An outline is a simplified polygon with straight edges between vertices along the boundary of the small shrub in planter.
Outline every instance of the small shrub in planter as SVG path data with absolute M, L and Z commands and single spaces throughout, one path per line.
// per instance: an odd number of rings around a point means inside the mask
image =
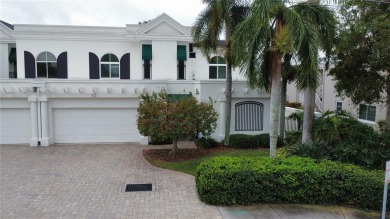
M 199 139 L 196 139 L 195 142 L 196 144 L 199 148 L 199 146 L 205 149 L 214 148 L 218 146 L 219 144 L 216 140 L 212 138 L 207 138 L 203 137 Z
M 220 205 L 266 203 L 287 203 L 337 205 L 344 205 L 358 208 L 378 210 L 381 209 L 382 203 L 383 184 L 384 176 L 383 171 L 370 171 L 351 164 L 344 164 L 327 160 L 320 161 L 309 158 L 305 158 L 293 156 L 288 158 L 278 159 L 274 159 L 266 157 L 253 159 L 253 158 L 218 157 L 203 162 L 197 167 L 196 184 L 197 191 L 201 200 L 209 204 Z

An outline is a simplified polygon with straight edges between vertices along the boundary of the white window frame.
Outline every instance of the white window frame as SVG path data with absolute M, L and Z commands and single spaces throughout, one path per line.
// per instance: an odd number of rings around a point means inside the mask
M 36 66 L 36 78 L 49 78 L 49 74 L 48 69 L 49 71 L 48 64 L 49 63 L 56 63 L 56 65 L 57 77 L 54 78 L 58 78 L 58 71 L 57 60 L 56 56 L 52 53 L 47 51 L 42 51 L 44 52 L 39 53 L 37 57 Z M 45 63 L 46 67 L 46 77 L 40 77 L 38 74 L 38 63 Z M 49 53 L 55 57 L 55 61 L 50 60 L 49 62 L 47 59 L 47 54 Z M 38 61 L 38 57 L 43 53 L 45 53 L 45 60 L 43 61 Z
M 358 112 L 358 116 L 359 120 L 361 120 L 375 123 L 376 117 L 376 106 L 374 105 L 363 104 L 359 104 Z M 375 109 L 374 112 L 375 112 L 374 116 L 374 120 L 369 120 L 368 117 L 369 109 L 370 107 Z M 367 108 L 366 107 L 365 117 L 363 118 L 361 118 L 360 110 L 361 106 L 366 106 Z
M 104 54 L 100 60 L 99 71 L 100 69 L 100 79 L 120 79 L 120 61 L 119 59 L 115 54 L 111 53 L 107 53 L 105 54 Z M 104 64 L 109 65 L 109 77 L 102 77 L 102 65 Z M 108 61 L 110 62 L 104 61 L 102 61 L 102 60 L 105 55 L 111 55 L 115 56 L 118 60 L 118 62 Z M 118 77 L 114 77 L 110 76 L 113 74 L 111 74 L 112 68 L 111 70 L 111 65 L 113 65 L 116 64 L 118 65 Z
M 209 70 L 209 79 L 226 79 L 227 73 L 227 67 L 226 60 L 221 56 L 215 56 L 213 57 L 212 58 L 212 59 L 217 57 L 222 58 L 225 62 L 225 64 L 213 64 L 209 63 L 209 67 L 214 66 L 215 66 L 217 70 L 216 74 L 217 72 L 217 78 L 210 78 L 210 67 Z M 220 76 L 219 71 L 219 67 L 225 67 L 225 77 L 223 78 L 218 77 Z
M 143 80 L 152 80 L 152 60 L 143 60 L 142 68 L 143 70 Z M 145 78 L 145 61 L 149 61 L 150 63 L 150 78 Z
M 343 109 L 343 102 L 341 101 L 336 101 L 336 112 L 341 112 Z M 339 105 L 338 107 L 339 102 L 341 105 L 340 107 L 342 108 L 339 110 L 338 109 Z
M 182 61 L 184 65 L 184 78 L 180 79 L 179 76 L 179 72 L 180 74 L 179 70 L 179 66 L 181 61 L 177 61 L 177 80 L 186 80 L 186 61 L 184 60 Z

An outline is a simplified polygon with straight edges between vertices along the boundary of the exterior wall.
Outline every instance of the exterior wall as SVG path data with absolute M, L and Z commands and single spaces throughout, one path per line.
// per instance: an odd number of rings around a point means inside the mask
M 68 58 L 68 79 L 89 79 L 89 52 L 93 52 L 95 54 L 101 59 L 105 54 L 110 53 L 116 55 L 119 59 L 126 53 L 130 53 L 130 75 L 131 79 L 142 79 L 141 50 L 139 44 L 128 42 L 83 41 L 51 40 L 17 40 L 17 60 L 22 60 L 17 63 L 18 73 L 19 71 L 18 78 L 25 78 L 24 71 L 25 73 L 24 64 L 24 51 L 28 51 L 34 55 L 35 59 L 42 52 L 46 51 L 50 52 L 57 57 L 63 52 L 67 52 Z
M 322 91 L 317 90 L 317 92 L 322 92 L 323 96 L 322 101 L 322 112 L 329 111 L 336 111 L 336 102 L 342 102 L 342 109 L 350 113 L 355 117 L 358 118 L 359 109 L 359 105 L 353 104 L 349 97 L 342 97 L 338 96 L 335 90 L 334 85 L 335 87 L 335 82 L 332 77 L 327 75 L 329 71 L 324 71 L 324 74 L 322 78 Z M 299 92 L 296 87 L 294 82 L 287 85 L 287 97 L 288 95 L 287 101 L 292 102 L 299 102 L 303 104 L 304 100 L 303 96 L 303 92 Z M 381 120 L 386 120 L 386 104 L 374 104 L 376 103 L 370 105 L 376 106 L 376 117 L 375 122 L 364 120 L 360 120 L 370 125 L 375 125 L 375 123 Z M 332 65 L 329 67 L 331 68 L 334 66 Z
M 153 41 L 152 44 L 152 80 L 177 80 L 177 41 Z
M 40 132 L 32 133 L 34 129 L 30 129 L 32 138 L 29 145 L 37 146 L 37 141 L 44 139 L 48 144 L 52 144 L 56 142 L 54 131 L 54 111 L 57 109 L 102 109 L 106 108 L 115 109 L 136 109 L 139 102 L 138 98 L 140 93 L 158 91 L 165 89 L 168 93 L 177 94 L 182 94 L 192 92 L 194 95 L 198 89 L 199 93 L 198 99 L 204 101 L 208 101 L 210 96 L 214 101 L 214 107 L 219 114 L 218 125 L 212 136 L 221 141 L 224 137 L 224 129 L 225 89 L 225 81 L 185 81 L 151 80 L 147 81 L 143 80 L 66 80 L 55 79 L 49 80 L 35 80 L 28 79 L 10 80 L 0 80 L 3 88 L 0 92 L 0 98 L 1 102 L 0 109 L 7 108 L 20 108 L 20 103 L 23 108 L 29 108 L 33 116 L 35 106 L 40 107 L 41 115 L 31 117 L 31 122 L 32 126 L 40 127 L 39 130 L 47 129 L 47 136 Z M 269 132 L 269 103 L 269 94 L 248 89 L 245 82 L 233 82 L 231 130 L 231 133 L 243 133 L 252 134 L 265 133 Z M 234 128 L 234 114 L 235 110 L 234 105 L 242 101 L 257 101 L 264 104 L 263 119 L 263 131 L 236 132 Z M 135 134 L 141 142 L 143 137 L 139 134 Z M 42 109 L 46 108 L 47 113 L 42 113 Z M 43 128 L 45 122 L 47 127 Z M 14 104 L 16 99 L 18 104 Z
M 39 25 L 15 25 L 14 31 L 0 25 L 0 30 L 11 33 L 11 40 L 0 39 L 1 78 L 0 101 L 0 110 L 8 111 L 1 118 L 7 113 L 9 122 L 4 127 L 4 134 L 9 130 L 5 127 L 13 124 L 10 109 L 17 108 L 23 109 L 20 113 L 26 114 L 23 118 L 28 118 L 30 127 L 24 129 L 30 137 L 23 136 L 24 141 L 15 143 L 28 143 L 32 146 L 40 145 L 45 146 L 58 142 L 58 137 L 63 142 L 74 142 L 74 139 L 66 139 L 56 133 L 56 128 L 62 130 L 64 126 L 59 128 L 57 118 L 65 122 L 67 116 L 71 119 L 77 118 L 77 112 L 84 115 L 88 110 L 98 116 L 102 109 L 109 109 L 113 114 L 116 108 L 123 114 L 130 113 L 133 120 L 136 116 L 136 109 L 139 103 L 139 95 L 143 92 L 157 92 L 163 89 L 172 94 L 200 93 L 197 97 L 201 100 L 208 101 L 210 96 L 214 101 L 214 108 L 219 114 L 217 130 L 211 135 L 218 140 L 224 139 L 226 79 L 209 79 L 209 62 L 195 46 L 196 58 L 189 58 L 189 45 L 192 41 L 189 27 L 182 26 L 167 15 L 163 14 L 150 22 L 142 25 L 128 25 L 124 28 Z M 36 60 L 39 54 L 46 51 L 51 53 L 57 57 L 63 52 L 67 52 L 67 79 L 41 78 L 25 79 L 25 51 L 30 52 Z M 90 79 L 89 58 L 90 51 L 100 59 L 107 53 L 112 53 L 120 59 L 125 53 L 130 53 L 130 80 L 124 79 Z M 251 90 L 247 87 L 244 77 L 237 68 L 232 71 L 233 86 L 232 103 L 231 133 L 243 133 L 235 131 L 234 123 L 235 104 L 244 101 L 256 101 L 264 104 L 263 115 L 263 130 L 244 133 L 255 134 L 269 132 L 269 94 Z M 152 44 L 152 80 L 143 80 L 142 44 Z M 177 80 L 177 45 L 185 45 L 187 54 L 185 73 L 186 80 Z M 18 80 L 8 79 L 9 66 L 8 55 L 11 47 L 17 47 L 17 60 Z M 140 135 L 132 119 L 132 138 L 118 138 L 143 142 L 148 138 Z M 84 120 L 77 124 L 87 128 L 88 120 Z M 80 135 L 87 135 L 91 132 L 80 130 Z M 80 142 L 85 141 L 77 136 Z M 104 118 L 98 122 L 104 123 Z
M 9 63 L 8 59 L 9 53 L 8 44 L 6 43 L 0 43 L 0 78 L 8 78 L 9 76 Z

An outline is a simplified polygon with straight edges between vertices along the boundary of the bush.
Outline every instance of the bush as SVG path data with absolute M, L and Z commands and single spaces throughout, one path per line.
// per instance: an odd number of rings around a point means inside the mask
M 299 143 L 295 145 L 291 148 L 291 154 L 293 155 L 297 155 L 303 157 L 308 157 L 316 159 L 332 159 L 333 157 L 333 152 L 332 148 L 323 141 L 310 141 L 303 143 Z
M 162 145 L 171 144 L 173 143 L 172 139 L 168 138 L 169 139 L 163 139 L 156 136 L 154 137 L 152 137 L 151 140 L 150 144 L 153 145 Z
M 196 178 L 196 188 L 201 200 L 208 204 L 221 205 L 242 204 L 246 205 L 256 203 L 283 203 L 347 205 L 358 208 L 380 210 L 382 205 L 382 200 L 383 182 L 384 176 L 383 171 L 369 171 L 353 165 L 323 160 L 319 161 L 309 158 L 294 157 L 281 159 L 263 158 L 245 158 L 223 157 L 216 158 L 205 161 L 198 166 Z
M 390 160 L 390 132 L 376 132 L 373 128 L 362 123 L 344 112 L 332 114 L 328 112 L 325 112 L 322 117 L 314 119 L 314 142 L 322 142 L 327 145 L 327 147 L 317 148 L 312 148 L 317 145 L 312 145 L 300 144 L 301 139 L 299 133 L 301 132 L 294 132 L 286 134 L 286 143 L 291 146 L 290 151 L 299 151 L 292 154 L 301 155 L 306 154 L 305 156 L 309 155 L 316 149 L 318 153 L 320 149 L 322 152 L 310 157 L 317 158 L 323 151 L 324 155 L 324 158 L 328 159 L 331 152 L 331 159 L 337 161 L 354 164 L 371 169 L 379 169 L 383 170 L 387 160 Z M 311 151 L 305 154 L 305 149 L 310 150 Z M 325 153 L 325 151 L 329 151 L 329 153 Z
M 196 144 L 199 148 L 199 146 L 205 149 L 213 148 L 217 147 L 219 143 L 214 139 L 212 138 L 207 138 L 203 137 L 199 139 L 196 139 L 195 142 Z
M 229 138 L 230 143 L 229 147 L 238 148 L 253 148 L 264 147 L 269 148 L 269 146 L 270 140 L 268 132 L 263 134 L 256 135 L 236 134 L 230 135 L 230 140 Z M 278 136 L 278 139 L 277 146 L 282 146 L 283 142 Z

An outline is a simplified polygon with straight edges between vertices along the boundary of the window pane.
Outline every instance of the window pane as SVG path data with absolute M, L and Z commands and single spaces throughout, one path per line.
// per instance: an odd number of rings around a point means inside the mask
M 220 64 L 226 64 L 226 61 L 223 59 L 225 58 L 223 58 L 219 56 L 218 55 L 218 59 L 217 63 Z
M 359 108 L 359 119 L 363 119 L 366 120 L 367 110 L 367 106 L 365 105 L 360 105 Z
M 217 56 L 213 57 L 210 61 L 210 64 L 217 64 L 218 62 L 218 57 Z
M 118 58 L 113 54 L 110 54 L 110 61 L 113 62 L 119 62 Z
M 46 66 L 47 66 L 46 64 L 48 63 L 44 62 L 38 62 L 37 65 L 37 77 L 42 77 L 47 78 L 47 71 Z
M 101 64 L 101 77 L 104 78 L 108 78 L 110 77 L 109 70 L 109 64 Z
M 226 79 L 226 66 L 218 66 L 218 79 Z
M 185 68 L 184 61 L 179 61 L 178 68 L 178 79 L 180 80 L 184 80 L 185 78 Z
M 110 60 L 110 54 L 106 54 L 102 57 L 101 61 L 104 62 L 109 62 Z
M 48 78 L 58 78 L 57 69 L 57 63 L 55 62 L 48 62 Z
M 149 60 L 145 60 L 144 63 L 144 79 L 151 79 L 151 67 L 150 62 Z
M 342 112 L 342 102 L 336 102 L 336 111 L 340 112 L 341 110 Z
M 217 79 L 217 66 L 209 66 L 209 79 Z
M 37 61 L 46 61 L 46 52 L 43 52 L 39 54 L 37 58 Z
M 374 121 L 375 121 L 376 111 L 376 107 L 374 106 L 368 106 L 368 111 L 367 120 Z
M 50 52 L 46 52 L 47 56 L 47 61 L 56 61 L 56 57 L 51 53 Z
M 111 78 L 119 78 L 119 64 L 111 64 Z

